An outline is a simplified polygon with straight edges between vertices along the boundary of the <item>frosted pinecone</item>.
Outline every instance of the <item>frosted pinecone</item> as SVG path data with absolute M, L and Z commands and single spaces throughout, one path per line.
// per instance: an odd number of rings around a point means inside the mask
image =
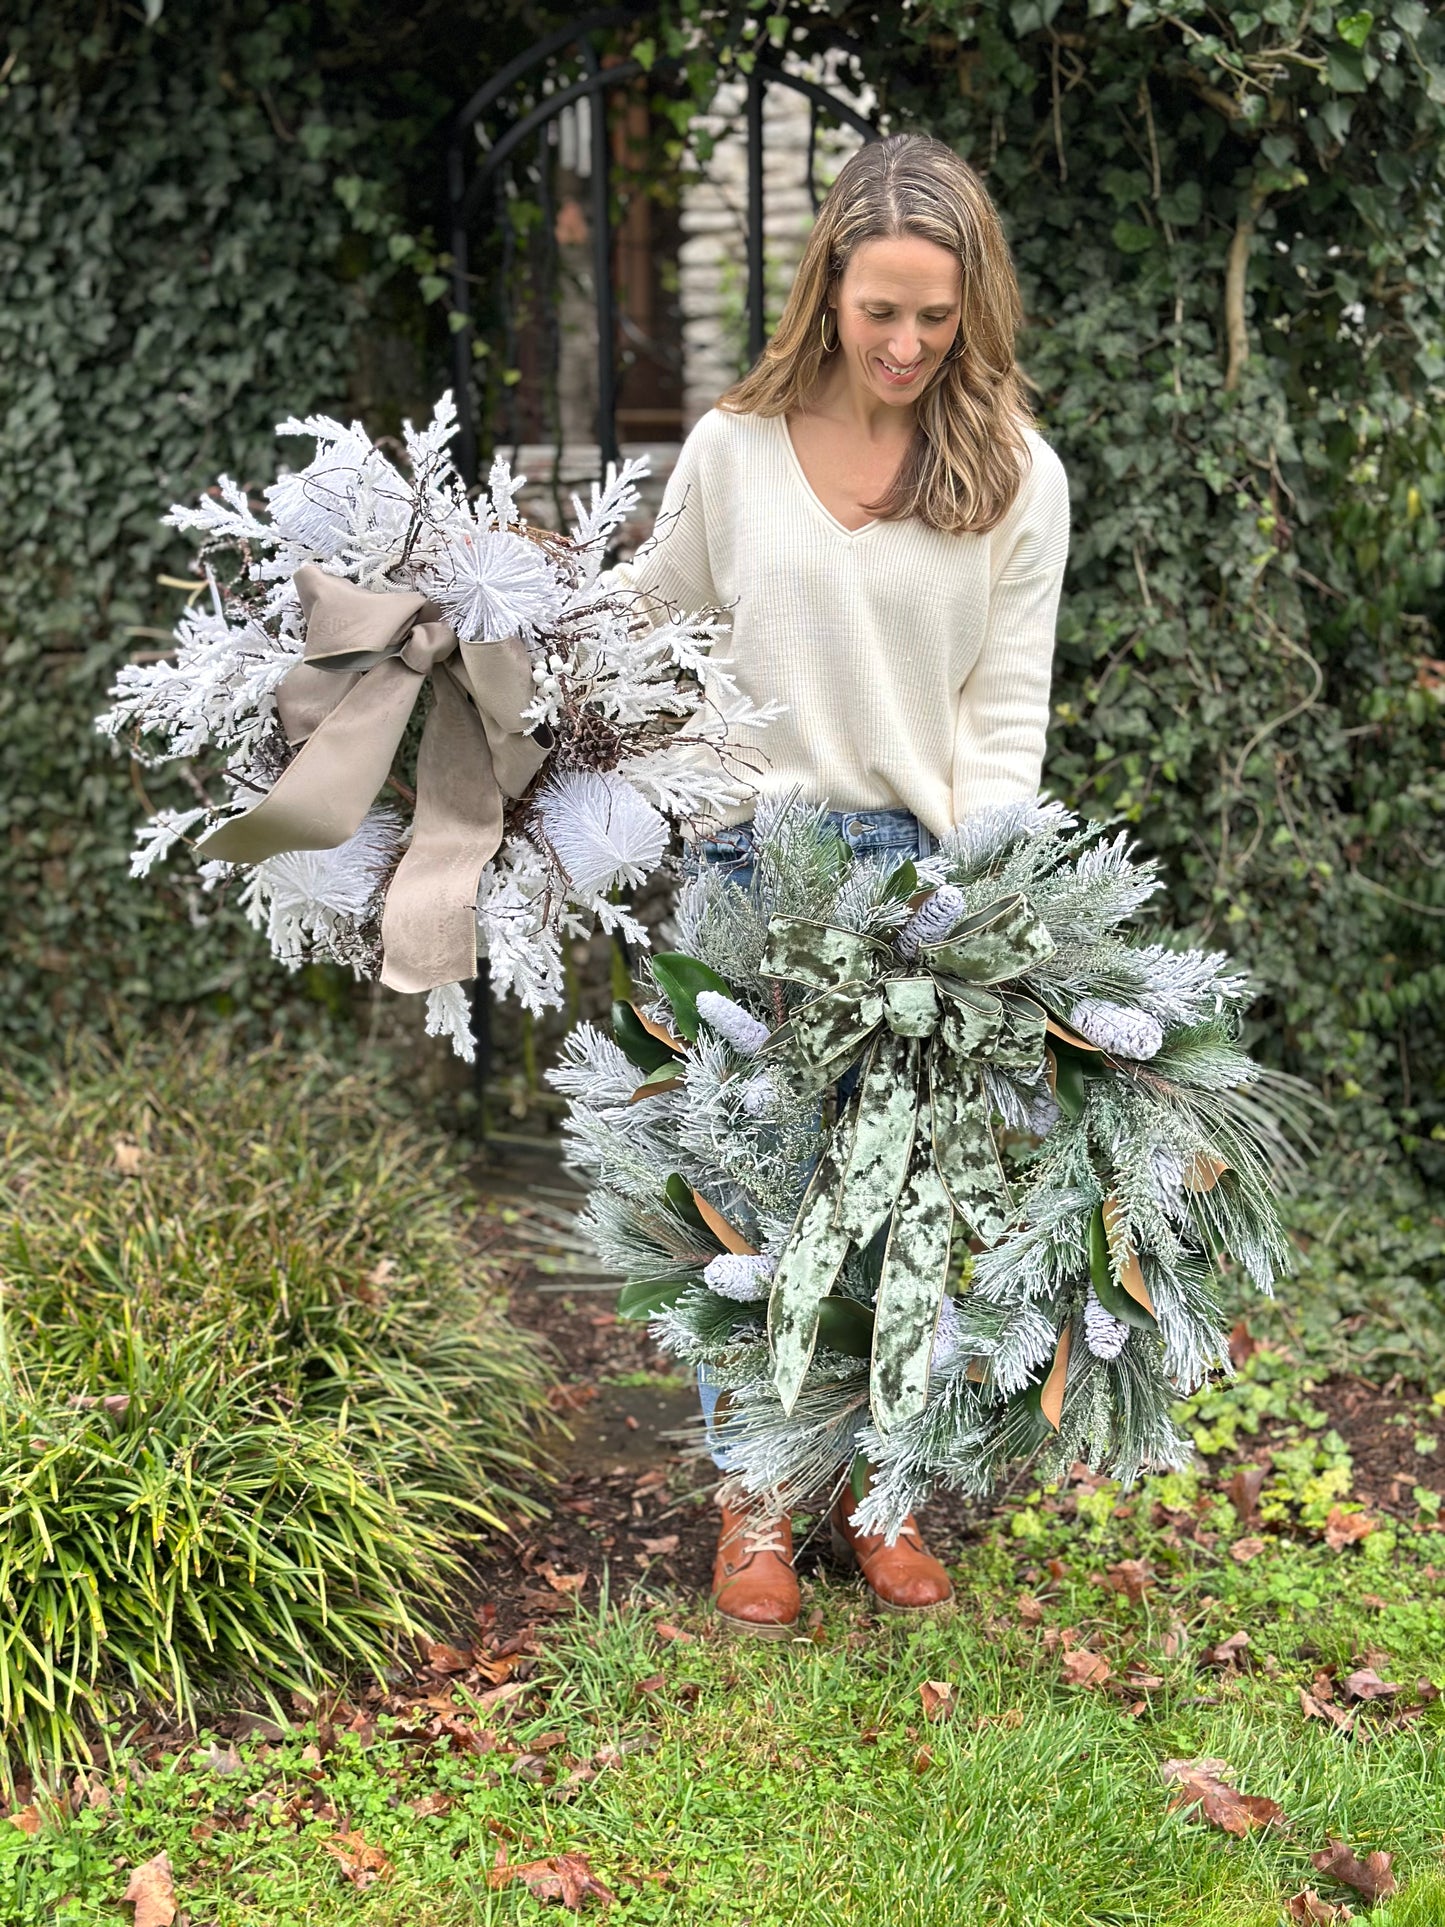
M 1155 1056 L 1163 1044 L 1163 1029 L 1158 1020 L 1146 1012 L 1102 999 L 1082 998 L 1074 1005 L 1069 1018 L 1070 1024 L 1092 1042 L 1118 1056 L 1142 1060 Z
M 1128 1340 L 1129 1328 L 1126 1322 L 1107 1311 L 1090 1285 L 1083 1314 L 1086 1341 L 1091 1352 L 1099 1358 L 1114 1359 L 1120 1354 Z
M 696 1004 L 699 1015 L 742 1054 L 749 1057 L 756 1056 L 766 1042 L 770 1033 L 767 1025 L 722 993 L 704 990 L 697 995 Z
M 1045 1136 L 1052 1130 L 1062 1114 L 1060 1105 L 1044 1080 L 1028 1097 L 1026 1108 L 1028 1130 L 1039 1137 Z
M 718 1295 L 739 1302 L 750 1302 L 766 1298 L 770 1291 L 770 1280 L 777 1262 L 769 1254 L 736 1254 L 726 1253 L 713 1258 L 704 1269 L 703 1278 L 709 1288 Z
M 894 940 L 897 949 L 905 958 L 914 958 L 921 944 L 939 940 L 949 932 L 967 910 L 966 893 L 955 885 L 940 885 L 900 928 Z
M 1161 1208 L 1172 1215 L 1179 1216 L 1184 1210 L 1184 1163 L 1170 1146 L 1160 1145 L 1151 1148 L 1148 1154 L 1148 1164 L 1151 1187 Z
M 747 1116 L 756 1120 L 764 1118 L 776 1103 L 778 1092 L 770 1074 L 765 1070 L 750 1077 L 739 1086 L 739 1100 L 741 1108 Z

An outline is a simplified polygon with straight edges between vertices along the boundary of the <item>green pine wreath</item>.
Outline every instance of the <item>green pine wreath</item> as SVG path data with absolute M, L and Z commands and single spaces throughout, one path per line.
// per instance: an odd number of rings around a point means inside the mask
M 1045 1477 L 1079 1459 L 1120 1479 L 1186 1463 L 1191 1449 L 1170 1418 L 1174 1401 L 1230 1367 L 1219 1274 L 1234 1264 L 1265 1294 L 1294 1264 L 1275 1198 L 1307 1168 L 1312 1085 L 1256 1062 L 1238 1041 L 1255 988 L 1223 952 L 1177 947 L 1123 927 L 1161 886 L 1154 859 L 1134 860 L 1127 837 L 1041 796 L 973 813 L 929 857 L 853 856 L 822 810 L 791 797 L 759 805 L 749 888 L 706 868 L 682 887 L 675 914 L 676 949 L 645 958 L 633 1001 L 615 1005 L 612 1038 L 585 1021 L 574 1028 L 549 1079 L 567 1098 L 567 1162 L 590 1183 L 581 1221 L 603 1261 L 625 1279 L 619 1308 L 731 1394 L 716 1429 L 736 1491 L 791 1508 L 862 1454 L 875 1466 L 863 1527 L 892 1532 L 939 1481 L 982 1495 L 1010 1460 L 1037 1453 Z

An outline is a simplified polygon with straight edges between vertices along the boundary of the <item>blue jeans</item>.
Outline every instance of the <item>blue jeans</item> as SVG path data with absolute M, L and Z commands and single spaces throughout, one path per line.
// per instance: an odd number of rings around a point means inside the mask
M 896 853 L 899 861 L 907 857 L 932 854 L 938 843 L 932 834 L 911 812 L 900 808 L 829 811 L 827 820 L 837 829 L 855 856 L 869 857 Z M 688 852 L 689 866 L 694 874 L 704 865 L 722 867 L 728 880 L 743 889 L 750 888 L 755 871 L 752 822 L 745 822 L 699 840 Z M 713 1381 L 705 1364 L 697 1366 L 698 1387 L 704 1422 L 714 1463 L 722 1470 L 728 1469 L 725 1449 L 713 1434 L 713 1422 L 722 1387 Z M 856 1087 L 862 1068 L 861 1062 L 850 1067 L 836 1085 L 838 1102 L 843 1104 Z

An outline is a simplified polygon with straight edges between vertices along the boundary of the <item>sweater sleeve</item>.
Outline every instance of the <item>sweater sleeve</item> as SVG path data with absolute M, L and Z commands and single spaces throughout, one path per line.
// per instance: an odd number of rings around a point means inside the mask
M 718 599 L 712 576 L 707 536 L 707 512 L 701 452 L 707 420 L 705 416 L 682 443 L 673 471 L 667 481 L 652 535 L 641 544 L 630 562 L 618 563 L 608 574 L 607 582 L 647 597 L 647 612 L 653 620 L 665 620 L 670 606 L 683 613 L 715 605 Z
M 1041 473 L 1031 481 L 1029 502 L 990 593 L 984 645 L 960 693 L 954 740 L 952 778 L 953 821 L 988 805 L 1033 797 L 1039 791 L 1049 718 L 1056 621 L 1068 551 L 1069 503 L 1066 471 L 1055 451 L 1040 439 L 1034 446 Z

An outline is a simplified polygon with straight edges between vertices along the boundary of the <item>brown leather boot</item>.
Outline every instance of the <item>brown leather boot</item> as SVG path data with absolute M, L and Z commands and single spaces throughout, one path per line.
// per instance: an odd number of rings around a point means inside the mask
M 952 1604 L 953 1586 L 943 1565 L 927 1552 L 912 1514 L 907 1517 L 893 1546 L 887 1545 L 883 1534 L 857 1532 L 852 1523 L 854 1500 L 848 1488 L 834 1505 L 830 1521 L 833 1549 L 839 1560 L 858 1566 L 879 1610 L 918 1617 L 938 1615 Z
M 755 1513 L 734 1508 L 720 1501 L 721 1523 L 713 1576 L 713 1603 L 721 1620 L 736 1631 L 760 1638 L 777 1639 L 787 1638 L 800 1612 L 800 1593 L 793 1565 L 791 1522 L 786 1516 L 764 1521 Z

